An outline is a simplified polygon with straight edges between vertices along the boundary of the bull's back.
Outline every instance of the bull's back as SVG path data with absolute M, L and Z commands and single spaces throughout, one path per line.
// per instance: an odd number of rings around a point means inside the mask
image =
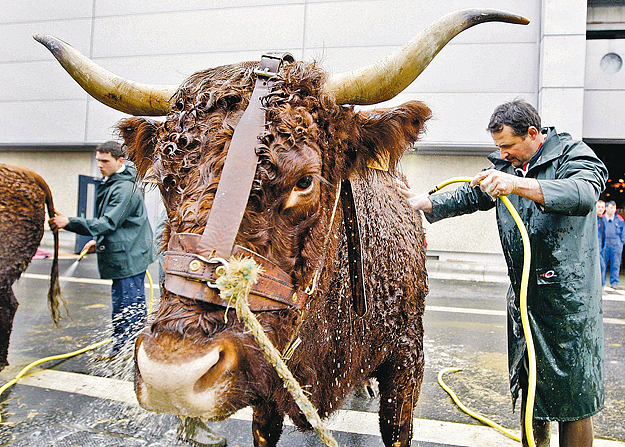
M 11 285 L 27 267 L 35 253 L 43 235 L 44 228 L 46 195 L 31 171 L 22 167 L 0 163 L 0 281 L 8 281 Z

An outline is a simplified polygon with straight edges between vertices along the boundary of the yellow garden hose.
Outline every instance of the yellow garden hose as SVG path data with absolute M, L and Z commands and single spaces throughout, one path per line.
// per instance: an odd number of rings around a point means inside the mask
M 50 361 L 64 359 L 78 355 L 99 347 L 112 341 L 112 338 L 108 338 L 104 340 L 93 344 L 86 347 L 69 353 L 56 355 L 47 357 L 34 361 L 21 370 L 15 377 L 15 378 L 4 384 L 0 389 L 0 396 L 9 388 L 16 383 L 31 369 L 40 364 Z M 146 277 L 148 278 L 150 294 L 148 313 L 151 313 L 153 305 L 153 285 L 151 276 L 148 270 L 146 268 Z M 82 259 L 87 254 L 87 250 L 80 253 L 78 260 Z M 3 421 L 0 413 L 0 423 Z
M 153 287 L 152 278 L 148 270 L 146 268 L 146 276 L 148 280 L 149 284 L 149 294 L 148 311 L 148 315 L 152 313 L 153 305 Z
M 520 298 L 520 306 L 522 325 L 526 342 L 528 354 L 528 386 L 526 410 L 524 424 L 524 428 L 529 447 L 535 447 L 535 443 L 533 433 L 533 416 L 536 387 L 536 357 L 529 319 L 527 305 L 527 291 L 528 287 L 531 258 L 530 241 L 526 228 L 517 211 L 509 200 L 507 196 L 498 196 L 502 201 L 512 216 L 521 234 L 524 252 L 524 258 L 521 281 Z M 471 182 L 473 178 L 463 177 L 451 178 L 436 186 L 429 194 L 433 193 L 452 183 L 465 182 Z M 466 411 L 461 405 L 451 390 L 442 383 L 442 375 L 450 370 L 448 369 L 440 372 L 438 376 L 440 385 L 450 394 L 458 406 L 470 415 L 483 422 L 483 418 L 478 417 Z M 498 425 L 494 423 L 487 424 L 499 429 L 492 424 Z M 505 434 L 510 435 L 504 431 Z
M 82 260 L 89 251 L 89 248 L 85 248 L 87 249 L 83 249 L 79 254 L 79 258 L 78 256 L 77 260 L 78 261 Z
M 511 432 L 502 426 L 489 419 L 482 415 L 471 410 L 462 403 L 454 391 L 443 382 L 443 377 L 446 373 L 453 372 L 457 372 L 462 370 L 461 368 L 449 367 L 439 371 L 438 376 L 437 376 L 439 385 L 448 393 L 459 408 L 472 417 L 498 430 L 516 441 L 521 442 L 521 439 L 515 434 Z
M 101 346 L 112 341 L 113 339 L 109 338 L 104 340 L 73 352 L 43 358 L 35 361 L 31 363 L 24 368 L 17 374 L 15 378 L 3 385 L 0 389 L 0 395 L 10 387 L 19 381 L 29 370 L 38 365 L 42 363 L 54 360 L 58 360 L 68 358 L 83 353 Z M 0 415 L 0 423 L 1 421 L 1 413 Z

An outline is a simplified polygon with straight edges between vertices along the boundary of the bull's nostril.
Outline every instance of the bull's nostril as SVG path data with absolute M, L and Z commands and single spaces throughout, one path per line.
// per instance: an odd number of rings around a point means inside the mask
M 218 361 L 201 377 L 195 382 L 193 389 L 195 393 L 202 393 L 206 390 L 211 388 L 216 383 L 218 379 L 225 370 L 223 363 L 224 356 L 224 352 L 220 350 Z
M 230 350 L 228 345 L 219 347 L 219 358 L 206 373 L 195 382 L 194 387 L 194 392 L 201 393 L 208 389 L 212 388 L 217 383 L 223 380 L 223 375 L 228 373 L 234 369 L 236 364 L 236 357 L 232 351 Z

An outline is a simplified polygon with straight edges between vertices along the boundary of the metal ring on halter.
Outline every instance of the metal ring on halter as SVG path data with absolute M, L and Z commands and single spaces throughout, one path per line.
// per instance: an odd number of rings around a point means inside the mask
M 228 266 L 228 261 L 223 258 L 219 257 L 213 257 L 209 259 L 205 262 L 212 263 L 220 263 L 223 267 L 227 268 Z M 215 282 L 214 284 L 208 281 L 206 283 L 208 287 L 215 289 L 219 289 Z M 214 273 L 217 273 L 217 269 L 221 268 L 219 267 L 218 266 Z
M 282 53 L 278 52 L 271 52 L 263 55 L 262 61 L 264 68 L 259 67 L 254 70 L 255 74 L 260 77 L 269 78 L 275 76 L 279 71 L 283 63 L 293 63 L 295 60 L 292 54 L 286 52 Z

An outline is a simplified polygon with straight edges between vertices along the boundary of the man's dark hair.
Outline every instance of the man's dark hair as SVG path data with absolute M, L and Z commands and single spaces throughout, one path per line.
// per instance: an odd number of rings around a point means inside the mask
M 607 202 L 606 205 L 614 205 L 616 208 L 616 202 L 613 200 L 611 200 Z
M 530 125 L 540 131 L 541 127 L 541 119 L 538 113 L 534 107 L 528 103 L 522 100 L 513 100 L 515 101 L 504 103 L 496 108 L 491 117 L 487 130 L 492 133 L 497 133 L 502 131 L 504 125 L 510 126 L 515 136 L 526 137 Z
M 108 141 L 101 144 L 96 147 L 96 151 L 102 153 L 109 153 L 113 158 L 118 159 L 125 156 L 122 145 L 115 141 Z

